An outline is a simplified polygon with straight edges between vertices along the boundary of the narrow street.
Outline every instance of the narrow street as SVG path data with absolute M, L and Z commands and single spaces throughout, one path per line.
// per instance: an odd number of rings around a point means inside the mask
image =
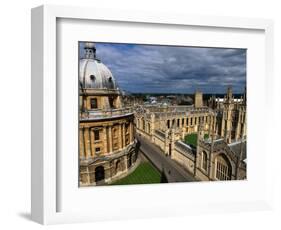
M 151 143 L 149 143 L 151 142 L 143 137 L 142 137 L 138 134 L 137 133 L 136 137 L 139 141 L 141 145 L 140 144 L 140 149 L 143 155 L 147 157 L 158 169 L 159 171 L 163 171 L 164 169 L 164 172 L 167 178 L 168 182 L 187 182 L 196 181 L 193 176 L 193 175 L 184 170 L 184 169 L 173 160 L 169 157 L 164 155 L 160 148 Z

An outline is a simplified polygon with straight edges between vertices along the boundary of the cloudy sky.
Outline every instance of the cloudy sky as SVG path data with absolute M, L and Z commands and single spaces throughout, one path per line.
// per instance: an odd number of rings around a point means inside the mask
M 118 83 L 121 89 L 134 93 L 194 93 L 195 90 L 200 90 L 204 93 L 225 93 L 228 86 L 232 86 L 234 93 L 243 93 L 246 82 L 246 49 L 209 48 L 187 47 L 148 45 L 123 44 L 107 43 L 96 43 L 96 50 L 97 58 L 101 60 L 111 71 Z M 83 57 L 83 43 L 80 43 L 80 56 Z

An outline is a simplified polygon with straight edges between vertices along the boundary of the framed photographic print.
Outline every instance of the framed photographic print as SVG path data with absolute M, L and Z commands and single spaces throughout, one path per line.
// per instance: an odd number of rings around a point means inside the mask
M 269 112 L 273 105 L 271 86 L 272 84 L 273 28 L 271 20 L 160 14 L 140 12 L 129 12 L 57 6 L 42 6 L 32 10 L 32 219 L 43 224 L 161 216 L 167 216 L 226 211 L 239 211 L 265 209 L 271 206 L 270 146 L 268 137 L 260 134 L 270 132 L 271 126 L 263 126 L 260 122 L 270 118 Z
M 246 179 L 246 123 L 246 49 L 234 48 L 215 48 L 117 43 L 88 42 L 79 42 L 79 157 L 79 186 L 144 184 L 159 183 L 228 180 L 241 180 Z M 234 87 L 236 94 L 232 90 L 231 83 Z M 109 68 L 102 61 L 108 62 Z M 111 70 L 116 73 L 114 78 Z M 205 93 L 199 92 L 198 87 Z

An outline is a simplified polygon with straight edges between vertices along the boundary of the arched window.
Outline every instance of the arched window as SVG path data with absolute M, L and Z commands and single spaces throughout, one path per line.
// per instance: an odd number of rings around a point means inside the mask
M 93 81 L 95 81 L 96 77 L 94 75 L 90 75 L 90 79 Z
M 231 180 L 231 173 L 232 175 L 231 165 L 229 161 L 225 155 L 221 154 L 216 158 L 216 172 L 215 177 L 219 180 Z
M 145 132 L 145 120 L 143 120 L 143 127 L 142 127 Z
M 122 171 L 121 163 L 120 160 L 117 160 L 115 166 L 115 170 L 116 174 L 121 171 Z
M 204 150 L 202 153 L 202 165 L 201 166 L 203 170 L 207 171 L 207 154 Z
M 148 132 L 150 135 L 150 123 L 148 123 Z
M 97 99 L 98 98 L 91 98 L 90 101 L 90 105 L 91 109 L 97 109 L 98 108 Z

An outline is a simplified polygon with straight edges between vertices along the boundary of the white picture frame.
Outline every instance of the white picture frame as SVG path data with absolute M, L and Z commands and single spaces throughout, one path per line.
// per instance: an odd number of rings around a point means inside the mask
M 33 220 L 42 224 L 49 224 L 118 219 L 180 215 L 199 213 L 254 210 L 267 209 L 272 207 L 272 173 L 270 165 L 272 154 L 270 142 L 267 137 L 262 148 L 258 149 L 250 144 L 262 140 L 252 130 L 261 119 L 270 119 L 270 113 L 274 105 L 272 86 L 274 84 L 273 71 L 273 25 L 272 20 L 206 16 L 179 15 L 143 12 L 132 12 L 98 9 L 46 5 L 32 9 L 32 163 L 31 214 Z M 97 21 L 113 26 L 114 22 L 120 22 L 131 26 L 135 24 L 149 26 L 153 28 L 169 28 L 175 30 L 183 30 L 187 27 L 204 31 L 212 30 L 227 31 L 238 30 L 243 34 L 257 32 L 258 36 L 256 45 L 261 44 L 259 57 L 248 58 L 249 64 L 257 64 L 257 68 L 250 71 L 248 95 L 250 104 L 249 115 L 250 148 L 248 152 L 257 152 L 255 163 L 249 163 L 249 179 L 244 182 L 233 182 L 226 186 L 222 183 L 188 183 L 170 184 L 163 187 L 149 185 L 141 186 L 115 186 L 108 188 L 102 187 L 76 191 L 76 188 L 69 187 L 68 196 L 65 192 L 66 188 L 63 182 L 65 178 L 59 176 L 62 169 L 60 163 L 64 161 L 63 155 L 59 157 L 56 152 L 60 151 L 58 140 L 58 132 L 65 132 L 59 128 L 58 117 L 58 98 L 62 91 L 58 83 L 58 33 L 60 33 L 58 23 L 62 20 L 79 21 L 78 25 L 84 21 L 91 22 Z M 260 104 L 266 108 L 258 114 L 253 98 L 259 94 L 263 99 Z M 80 201 L 78 196 L 88 197 L 90 193 L 100 196 L 98 200 L 91 200 L 87 203 L 85 199 Z M 133 203 L 125 199 L 130 193 L 139 197 L 142 193 L 144 197 Z M 237 45 L 246 48 L 252 38 L 248 37 L 249 42 L 243 45 L 239 38 L 234 36 L 233 42 L 236 38 Z M 146 198 L 151 206 L 147 210 L 141 205 Z M 156 40 L 148 40 L 147 42 L 164 44 L 159 37 L 155 37 Z M 273 126 L 261 127 L 262 131 L 271 133 Z M 70 170 L 68 175 L 75 175 L 75 169 L 64 167 L 63 170 Z M 263 174 L 258 181 L 260 174 L 255 174 L 262 164 Z M 116 210 L 109 210 L 109 204 L 120 205 Z M 204 198 L 207 190 L 213 196 L 212 200 Z M 160 194 L 164 187 L 169 199 Z M 221 47 L 219 38 L 217 43 L 209 43 L 213 46 Z M 244 188 L 245 196 L 235 193 Z M 60 203 L 67 201 L 69 205 L 62 208 Z M 203 38 L 197 45 L 207 45 Z M 188 191 L 191 198 L 182 199 Z M 222 196 L 219 191 L 225 191 L 228 195 Z M 258 79 L 253 79 L 250 75 L 256 75 Z M 113 197 L 118 194 L 119 202 Z M 76 178 L 71 178 L 71 182 L 77 180 L 78 174 Z M 75 98 L 77 96 L 74 92 L 71 97 Z M 250 156 L 247 161 L 254 160 Z M 153 194 L 152 198 L 148 198 L 149 194 Z M 71 94 L 71 90 L 66 93 Z M 65 176 L 65 171 L 61 172 Z

